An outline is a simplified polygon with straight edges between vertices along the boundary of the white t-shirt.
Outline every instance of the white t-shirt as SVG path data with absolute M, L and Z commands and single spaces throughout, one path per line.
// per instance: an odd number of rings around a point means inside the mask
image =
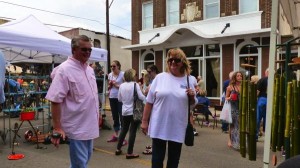
M 152 83 L 148 94 L 146 99 L 148 103 L 153 104 L 150 120 L 148 133 L 151 138 L 158 138 L 164 140 L 169 140 L 181 143 L 185 142 L 184 141 L 188 119 L 188 97 L 186 92 L 187 84 L 187 76 L 181 77 L 176 77 L 169 73 L 165 72 L 158 74 Z M 190 76 L 189 77 L 189 82 L 190 88 L 195 89 Z M 196 96 L 195 101 L 197 102 Z
M 134 82 L 125 82 L 120 85 L 118 95 L 118 100 L 123 103 L 122 108 L 122 116 L 134 115 L 133 114 L 133 102 L 134 86 Z M 139 99 L 144 101 L 145 99 L 145 97 L 142 92 L 139 86 L 140 85 L 136 83 L 136 88 Z
M 116 77 L 114 77 L 112 71 L 108 76 L 108 81 L 116 81 L 117 85 L 121 85 L 124 81 L 123 82 L 124 72 L 122 71 L 120 71 L 118 76 Z M 114 85 L 110 90 L 109 94 L 109 98 L 118 98 L 118 94 L 119 88 L 116 88 Z

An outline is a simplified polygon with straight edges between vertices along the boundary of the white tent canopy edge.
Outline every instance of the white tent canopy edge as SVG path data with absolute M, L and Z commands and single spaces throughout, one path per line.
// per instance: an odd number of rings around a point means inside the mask
M 0 49 L 4 52 L 6 60 L 12 63 L 21 62 L 28 62 L 51 63 L 52 61 L 52 55 L 58 56 L 65 57 L 72 55 L 71 50 L 71 40 L 57 33 L 46 26 L 38 20 L 32 15 L 30 15 L 22 19 L 12 21 L 2 25 L 0 25 Z M 98 48 L 93 48 L 90 59 L 92 61 L 96 61 L 107 62 L 107 50 Z

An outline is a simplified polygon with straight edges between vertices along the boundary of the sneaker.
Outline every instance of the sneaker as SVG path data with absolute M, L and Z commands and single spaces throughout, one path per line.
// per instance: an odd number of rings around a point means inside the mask
M 118 140 L 119 139 L 115 136 L 112 136 L 111 139 L 108 139 L 107 142 L 117 142 Z

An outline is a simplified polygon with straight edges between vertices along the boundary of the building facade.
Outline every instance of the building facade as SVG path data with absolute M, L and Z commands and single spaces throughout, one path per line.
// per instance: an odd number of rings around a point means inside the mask
M 228 79 L 228 75 L 231 71 L 235 71 L 239 70 L 250 76 L 255 75 L 262 77 L 266 68 L 268 67 L 271 18 L 271 0 L 169 0 L 132 0 L 132 45 L 123 47 L 132 51 L 132 62 L 133 68 L 139 70 L 144 69 L 150 64 L 156 64 L 162 72 L 166 66 L 165 57 L 168 49 L 175 47 L 183 49 L 191 63 L 192 69 L 192 74 L 196 77 L 201 75 L 205 82 L 205 86 L 209 98 L 213 100 L 219 100 L 222 93 L 222 87 L 223 81 Z M 267 46 L 265 47 L 256 47 L 258 46 Z
M 111 35 L 110 38 L 110 59 L 111 61 L 116 60 L 120 61 L 122 70 L 125 70 L 132 67 L 131 55 L 131 51 L 123 49 L 122 50 L 121 46 L 131 45 L 131 40 L 118 36 L 115 36 Z M 96 32 L 80 28 L 76 28 L 65 31 L 58 33 L 66 37 L 70 38 L 74 37 L 78 35 L 84 35 L 88 36 L 91 40 L 93 44 L 93 47 L 95 47 L 107 49 L 106 36 L 106 34 L 101 32 Z M 111 63 L 107 63 L 109 64 L 108 67 Z

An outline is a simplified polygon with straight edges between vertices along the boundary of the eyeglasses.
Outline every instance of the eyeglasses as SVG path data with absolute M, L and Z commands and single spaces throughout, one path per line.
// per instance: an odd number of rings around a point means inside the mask
M 109 66 L 112 68 L 113 68 L 117 67 L 114 65 Z
M 83 52 L 92 52 L 92 48 L 81 48 L 79 49 Z
M 177 58 L 169 58 L 168 61 L 168 63 L 172 63 L 174 61 L 176 63 L 182 62 L 181 61 L 181 59 Z

